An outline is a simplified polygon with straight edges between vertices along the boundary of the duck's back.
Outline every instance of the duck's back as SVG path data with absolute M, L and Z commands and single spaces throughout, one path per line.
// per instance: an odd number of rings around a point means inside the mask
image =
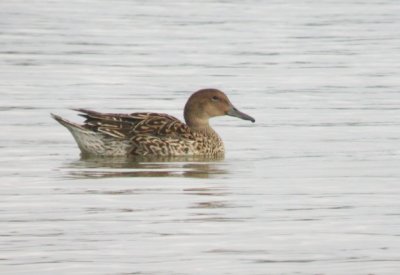
M 168 156 L 191 155 L 195 154 L 196 145 L 196 140 L 195 135 L 188 126 L 176 118 L 167 114 L 153 113 L 148 112 L 127 114 L 101 113 L 84 109 L 76 109 L 86 119 L 82 127 L 95 135 L 100 141 L 95 142 L 97 148 L 93 148 L 92 144 L 79 146 L 84 153 L 92 155 L 135 155 L 144 156 L 148 155 L 163 156 Z M 99 143 L 101 143 L 105 150 L 99 150 Z M 85 143 L 86 138 L 80 140 Z M 117 151 L 113 150 L 118 147 Z

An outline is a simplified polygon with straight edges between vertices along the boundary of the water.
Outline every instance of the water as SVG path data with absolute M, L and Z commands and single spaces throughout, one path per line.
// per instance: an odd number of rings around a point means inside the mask
M 0 270 L 2 274 L 398 274 L 400 269 L 400 184 L 399 108 L 400 104 L 400 6 L 397 0 L 363 1 L 149 1 L 15 1 L 0 2 L 0 128 Z M 185 161 L 128 163 L 116 160 L 82 160 L 71 135 L 48 116 L 51 111 L 73 120 L 80 120 L 68 107 L 81 107 L 113 112 L 159 111 L 182 118 L 182 107 L 191 93 L 206 86 L 223 89 L 238 108 L 256 118 L 255 124 L 229 117 L 213 119 L 212 125 L 224 140 L 227 153 L 224 161 Z

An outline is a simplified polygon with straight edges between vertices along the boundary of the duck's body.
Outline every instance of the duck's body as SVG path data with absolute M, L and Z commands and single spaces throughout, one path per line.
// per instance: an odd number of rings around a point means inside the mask
M 77 109 L 86 120 L 82 126 L 68 121 L 58 116 L 52 115 L 55 119 L 70 130 L 82 152 L 84 155 L 107 156 L 174 156 L 197 155 L 219 155 L 224 153 L 224 147 L 221 138 L 210 128 L 203 131 L 199 131 L 193 130 L 188 126 L 176 118 L 167 114 L 151 113 L 143 113 L 121 114 L 100 113 L 83 109 Z
M 101 113 L 84 109 L 74 109 L 87 119 L 82 126 L 55 115 L 52 116 L 71 132 L 83 154 L 91 156 L 159 156 L 163 157 L 170 156 L 224 156 L 224 146 L 221 139 L 208 123 L 210 117 L 222 115 L 230 115 L 253 121 L 254 119 L 240 112 L 232 106 L 225 94 L 215 89 L 199 90 L 191 96 L 186 104 L 184 113 L 186 124 L 174 117 L 166 114 L 154 113 L 141 113 L 123 114 Z

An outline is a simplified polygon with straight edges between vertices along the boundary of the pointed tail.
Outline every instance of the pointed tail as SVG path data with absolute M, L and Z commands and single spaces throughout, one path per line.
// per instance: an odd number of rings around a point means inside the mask
M 52 113 L 51 112 L 51 116 L 58 122 L 62 125 L 64 126 L 71 131 L 73 131 L 75 129 L 84 130 L 82 131 L 87 131 L 87 129 L 86 129 L 80 125 L 69 121 L 59 116 Z

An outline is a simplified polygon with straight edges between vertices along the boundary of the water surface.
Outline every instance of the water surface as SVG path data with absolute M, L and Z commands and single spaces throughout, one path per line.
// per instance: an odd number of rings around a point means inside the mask
M 2 274 L 335 274 L 397 274 L 400 269 L 400 184 L 400 145 L 399 138 L 400 74 L 400 5 L 396 0 L 366 1 L 202 1 L 197 3 L 182 1 L 16 1 L 0 2 L 0 130 L 0 270 Z M 168 113 L 182 119 L 183 104 L 191 93 L 206 86 L 224 90 L 238 108 L 256 118 L 255 124 L 229 117 L 213 119 L 212 125 L 225 141 L 226 159 L 210 161 L 188 160 L 126 162 L 122 160 L 82 159 L 71 135 L 49 116 L 50 111 L 74 120 L 80 120 L 69 107 L 82 107 L 111 112 L 155 111 Z

